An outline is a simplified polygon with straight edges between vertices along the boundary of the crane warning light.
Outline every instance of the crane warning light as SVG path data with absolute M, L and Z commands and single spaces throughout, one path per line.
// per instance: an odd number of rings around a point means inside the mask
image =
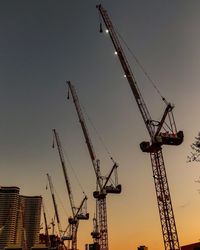
M 124 73 L 124 78 L 126 78 L 126 75 Z
M 118 54 L 116 50 L 114 53 L 116 56 Z
M 109 33 L 109 30 L 107 29 L 104 31 L 107 33 Z

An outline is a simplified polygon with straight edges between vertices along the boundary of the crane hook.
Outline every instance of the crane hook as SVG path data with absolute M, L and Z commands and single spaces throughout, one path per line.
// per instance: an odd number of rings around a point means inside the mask
M 69 87 L 68 88 L 68 93 L 67 98 L 69 101 L 70 98 Z
M 54 142 L 54 138 L 53 136 L 52 147 L 53 149 L 55 147 Z
M 100 23 L 100 28 L 99 32 L 102 33 L 103 33 L 102 23 Z

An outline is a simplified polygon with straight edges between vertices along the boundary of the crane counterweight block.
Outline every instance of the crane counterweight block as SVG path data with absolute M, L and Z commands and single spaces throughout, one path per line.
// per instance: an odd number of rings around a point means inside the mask
M 106 193 L 120 194 L 122 189 L 121 183 L 120 185 L 119 183 L 115 188 L 113 185 L 106 186 L 106 187 L 105 190 L 106 188 Z
M 181 144 L 182 144 L 184 136 L 183 131 L 179 131 L 177 134 L 169 133 L 170 132 L 162 133 L 158 133 L 160 134 L 155 137 L 154 143 L 151 143 L 147 141 L 144 141 L 140 143 L 140 149 L 143 151 L 141 152 L 145 152 L 149 153 L 152 152 L 156 149 L 161 149 L 161 146 L 164 145 L 168 145 L 177 146 Z
M 176 133 L 177 134 L 167 132 L 163 133 L 159 133 L 159 135 L 155 137 L 155 139 L 156 143 L 160 143 L 166 145 L 174 145 L 176 146 L 182 144 L 184 136 L 183 131 L 180 131 Z
M 80 220 L 88 220 L 89 218 L 89 213 L 87 213 L 85 214 L 81 213 L 77 215 L 77 219 Z
M 98 191 L 94 191 L 93 193 L 93 197 L 97 199 L 100 199 L 105 197 L 108 193 L 113 194 L 120 194 L 122 189 L 122 188 L 121 184 L 119 184 L 116 186 L 115 186 L 111 184 L 111 185 L 105 187 L 102 192 Z

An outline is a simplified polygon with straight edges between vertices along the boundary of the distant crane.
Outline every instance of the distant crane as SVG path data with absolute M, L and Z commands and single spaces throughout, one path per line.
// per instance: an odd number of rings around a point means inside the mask
M 106 11 L 101 4 L 96 6 L 104 22 L 115 49 L 116 50 L 115 54 L 118 55 L 119 60 L 124 71 L 124 75 L 128 81 L 143 119 L 150 136 L 150 142 L 142 142 L 140 145 L 141 151 L 150 153 L 150 155 L 156 192 L 158 206 L 160 217 L 161 224 L 165 250 L 176 250 L 180 249 L 177 231 L 175 221 L 166 173 L 162 151 L 162 145 L 180 145 L 183 141 L 183 132 L 181 131 L 177 132 L 177 130 L 174 118 L 172 111 L 174 107 L 163 98 L 167 106 L 162 117 L 160 121 L 154 121 L 151 117 L 146 105 L 140 92 L 133 74 L 124 53 L 119 41 L 118 37 L 115 31 L 112 23 Z M 100 26 L 100 32 L 102 32 L 102 26 Z M 168 124 L 166 120 L 166 119 L 168 119 Z
M 49 184 L 51 194 L 54 207 L 55 215 L 58 227 L 60 239 L 62 236 L 62 229 L 59 216 L 58 210 L 55 197 L 53 184 L 52 181 L 51 177 L 47 172 L 47 176 Z
M 55 215 L 51 220 L 49 227 L 52 228 L 52 233 L 50 234 L 54 236 L 55 234 Z M 51 226 L 50 227 L 50 225 L 51 225 Z
M 70 203 L 71 208 L 72 212 L 72 217 L 69 217 L 68 219 L 69 225 L 68 229 L 70 234 L 66 236 L 63 236 L 62 240 L 69 240 L 70 244 L 71 242 L 70 250 L 77 250 L 77 233 L 79 224 L 79 220 L 88 220 L 89 218 L 89 213 L 88 213 L 85 211 L 83 211 L 84 206 L 86 206 L 87 196 L 84 196 L 84 197 L 79 207 L 75 207 L 72 191 L 68 175 L 67 174 L 66 166 L 63 153 L 61 144 L 59 136 L 56 130 L 54 128 L 53 130 L 53 134 L 56 141 L 58 151 L 62 167 L 64 175 L 66 185 Z
M 43 200 L 42 202 L 43 216 L 44 217 L 45 231 L 45 238 L 46 242 L 45 242 L 48 248 L 49 246 L 50 248 L 50 239 L 48 231 L 49 228 L 48 227 L 46 215 L 44 204 Z
M 121 193 L 121 186 L 118 182 L 117 177 L 117 169 L 118 165 L 112 160 L 114 164 L 108 176 L 106 177 L 101 174 L 100 169 L 100 162 L 97 158 L 89 135 L 79 101 L 74 87 L 69 80 L 67 83 L 71 92 L 73 100 L 81 126 L 86 142 L 90 156 L 92 162 L 96 177 L 97 185 L 97 190 L 93 192 L 93 195 L 96 200 L 96 218 L 93 219 L 94 225 L 94 230 L 91 234 L 95 242 L 100 245 L 100 250 L 108 250 L 108 235 L 107 216 L 106 199 L 106 195 L 109 193 L 117 194 Z M 111 175 L 115 172 L 115 182 L 108 186 L 108 182 L 111 182 Z

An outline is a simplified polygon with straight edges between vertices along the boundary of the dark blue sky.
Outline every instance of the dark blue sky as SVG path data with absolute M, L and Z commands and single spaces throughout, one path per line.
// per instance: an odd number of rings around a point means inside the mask
M 1 185 L 18 185 L 24 195 L 43 195 L 49 208 L 49 217 L 53 216 L 50 195 L 45 191 L 46 178 L 45 174 L 49 171 L 65 205 L 67 201 L 66 191 L 57 153 L 51 149 L 52 138 L 51 129 L 56 128 L 78 175 L 90 199 L 89 207 L 92 215 L 94 211 L 92 193 L 95 186 L 95 178 L 73 104 L 67 101 L 65 80 L 71 80 L 76 86 L 81 102 L 116 160 L 120 165 L 119 174 L 124 190 L 122 196 L 109 198 L 109 221 L 111 250 L 121 246 L 121 236 L 123 240 L 123 249 L 133 249 L 142 243 L 155 250 L 162 248 L 162 240 L 149 157 L 141 153 L 138 146 L 141 141 L 149 139 L 134 99 L 122 71 L 109 37 L 99 33 L 99 18 L 95 6 L 98 2 L 91 0 L 83 1 L 57 0 L 17 0 L 1 0 L 0 5 L 0 153 Z M 150 0 L 141 0 L 101 1 L 109 13 L 115 26 L 157 85 L 162 94 L 170 101 L 176 104 L 175 114 L 178 128 L 185 131 L 185 144 L 179 148 L 166 148 L 166 162 L 181 242 L 186 243 L 199 239 L 196 233 L 190 235 L 194 227 L 194 217 L 198 215 L 199 198 L 195 189 L 194 179 L 199 173 L 198 168 L 189 168 L 185 162 L 190 143 L 199 130 L 199 83 L 200 53 L 199 45 L 200 35 L 199 27 L 200 21 L 199 11 L 200 5 L 199 0 Z M 161 116 L 164 106 L 152 85 L 146 80 L 130 55 L 127 54 L 142 93 L 153 117 L 157 119 Z M 98 156 L 103 161 L 102 171 L 107 173 L 112 165 L 106 160 L 105 151 L 94 132 L 89 125 L 93 142 Z M 80 250 L 89 240 L 93 221 L 89 221 L 80 237 Z M 72 185 L 79 204 L 81 192 L 72 176 Z M 183 211 L 179 207 L 184 203 L 191 205 Z M 146 228 L 147 224 L 155 227 L 150 233 Z M 129 227 L 125 226 L 124 221 L 133 221 Z M 151 208 L 147 217 L 146 207 Z

